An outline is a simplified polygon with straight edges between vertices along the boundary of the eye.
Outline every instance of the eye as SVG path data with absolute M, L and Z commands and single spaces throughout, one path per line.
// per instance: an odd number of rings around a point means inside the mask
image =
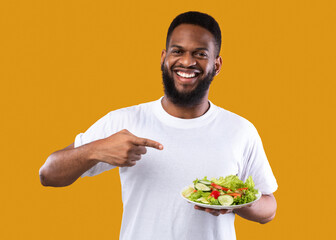
M 208 56 L 205 52 L 197 52 L 196 55 L 197 56 L 204 58 Z
M 170 52 L 173 54 L 178 54 L 182 53 L 182 51 L 178 49 L 174 49 Z

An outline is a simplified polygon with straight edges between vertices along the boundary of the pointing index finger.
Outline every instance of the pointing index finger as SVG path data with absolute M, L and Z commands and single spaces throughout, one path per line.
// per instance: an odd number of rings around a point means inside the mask
M 151 147 L 156 149 L 161 150 L 163 149 L 163 145 L 155 141 L 149 139 L 143 138 L 135 137 L 134 142 L 134 144 L 141 146 Z

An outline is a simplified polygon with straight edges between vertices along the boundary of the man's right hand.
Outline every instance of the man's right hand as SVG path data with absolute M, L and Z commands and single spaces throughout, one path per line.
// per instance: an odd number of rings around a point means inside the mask
M 163 145 L 155 141 L 149 139 L 143 138 L 138 137 L 129 132 L 128 130 L 124 129 L 104 139 L 98 140 L 91 143 L 92 154 L 92 158 L 102 162 L 105 162 L 115 166 L 122 167 L 130 167 L 135 165 L 137 161 L 141 159 L 141 155 L 146 154 L 146 147 L 151 147 L 159 150 L 163 150 Z
M 123 130 L 104 139 L 98 140 L 84 145 L 74 149 L 74 143 L 64 149 L 55 152 L 50 155 L 45 163 L 41 168 L 39 172 L 41 184 L 45 186 L 53 186 L 58 187 L 70 185 L 84 173 L 99 162 L 105 162 L 115 166 L 124 167 L 130 167 L 135 165 L 137 161 L 141 159 L 141 156 L 147 152 L 146 147 L 150 147 L 162 150 L 163 148 L 162 144 L 149 139 L 141 138 L 134 135 L 127 130 Z

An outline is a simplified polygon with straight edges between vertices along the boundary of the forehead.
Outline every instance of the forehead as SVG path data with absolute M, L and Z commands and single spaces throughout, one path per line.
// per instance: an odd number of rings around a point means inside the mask
M 169 45 L 167 46 L 177 45 L 181 46 L 185 48 L 207 48 L 210 50 L 208 51 L 214 50 L 215 46 L 215 42 L 214 37 L 209 31 L 202 27 L 196 25 L 188 24 L 182 24 L 178 26 L 177 26 L 173 31 L 170 38 Z

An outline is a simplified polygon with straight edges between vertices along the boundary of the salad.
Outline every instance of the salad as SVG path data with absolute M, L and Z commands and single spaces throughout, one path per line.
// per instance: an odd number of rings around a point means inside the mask
M 211 205 L 219 205 L 224 206 L 239 205 L 248 203 L 253 201 L 257 199 L 258 190 L 254 188 L 255 186 L 251 176 L 244 182 L 239 179 L 236 175 L 230 175 L 225 177 L 213 178 L 209 181 L 206 176 L 202 179 L 197 179 L 193 181 L 193 185 L 191 185 L 182 192 L 182 195 L 186 198 L 194 202 L 199 203 Z

